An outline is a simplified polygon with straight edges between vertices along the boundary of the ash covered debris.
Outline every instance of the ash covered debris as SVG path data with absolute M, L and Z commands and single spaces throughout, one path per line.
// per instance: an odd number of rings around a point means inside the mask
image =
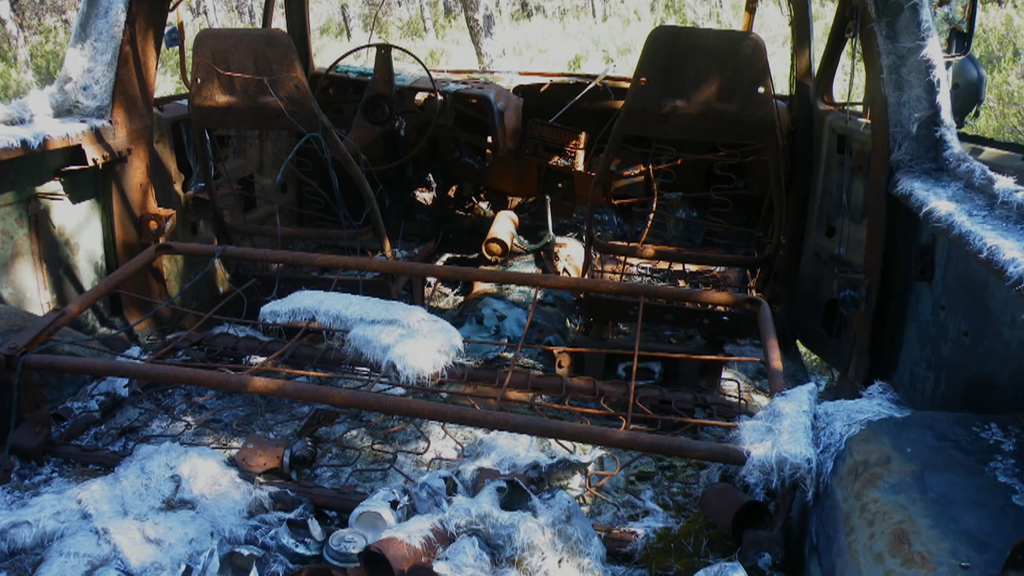
M 748 460 L 737 475 L 756 497 L 774 493 L 789 485 L 801 485 L 810 499 L 821 483 L 828 480 L 835 457 L 849 439 L 870 422 L 886 418 L 899 418 L 908 415 L 910 411 L 900 406 L 896 394 L 887 383 L 877 382 L 865 390 L 861 398 L 850 400 L 819 401 L 819 391 L 816 384 L 810 383 L 791 389 L 775 397 L 767 406 L 752 417 L 741 422 L 736 432 L 736 441 L 748 451 Z
M 20 494 L 15 487 L 0 487 L 0 501 L 5 509 L 0 522 L 0 561 L 10 569 L 12 558 L 22 554 L 40 558 L 34 574 L 89 574 L 104 569 L 112 573 L 153 574 L 176 574 L 184 563 L 195 562 L 218 539 L 241 544 L 247 539 L 247 530 L 278 519 L 279 513 L 273 512 L 267 490 L 254 487 L 239 478 L 236 472 L 227 466 L 222 455 L 211 449 L 166 443 L 140 447 L 112 473 L 78 483 L 58 477 L 48 484 Z

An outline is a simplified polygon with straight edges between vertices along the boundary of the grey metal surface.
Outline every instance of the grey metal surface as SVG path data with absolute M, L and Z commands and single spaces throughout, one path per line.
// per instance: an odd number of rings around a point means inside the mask
M 1024 419 L 1019 416 L 992 417 L 934 412 L 916 412 L 904 419 L 874 421 L 849 441 L 837 459 L 829 483 L 811 509 L 805 575 L 916 574 L 998 574 L 1011 545 L 1024 535 L 1024 492 L 1020 440 Z

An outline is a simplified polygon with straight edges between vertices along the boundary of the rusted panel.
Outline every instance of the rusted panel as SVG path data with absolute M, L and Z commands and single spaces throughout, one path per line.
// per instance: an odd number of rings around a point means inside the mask
M 103 242 L 97 240 L 105 234 L 102 204 L 98 198 L 109 184 L 102 171 L 93 167 L 79 165 L 86 160 L 82 149 L 68 149 L 57 152 L 44 152 L 6 162 L 5 167 L 12 175 L 0 188 L 0 283 L 0 294 L 4 302 L 35 314 L 46 314 L 52 307 L 63 305 L 95 285 L 106 273 L 106 256 Z
M 827 486 L 812 510 L 807 574 L 997 574 L 1012 545 L 1024 532 L 1024 486 L 1019 465 L 1021 453 L 1017 446 L 1024 418 L 1016 417 L 990 417 L 953 413 L 917 412 L 905 418 L 877 421 L 849 440 L 837 459 Z

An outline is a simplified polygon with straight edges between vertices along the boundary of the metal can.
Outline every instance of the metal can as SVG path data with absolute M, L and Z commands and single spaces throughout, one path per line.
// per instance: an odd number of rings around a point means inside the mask
M 365 535 L 354 529 L 347 528 L 338 530 L 331 534 L 323 551 L 323 559 L 334 566 L 346 568 L 354 567 L 359 565 L 359 553 L 365 549 L 368 543 Z

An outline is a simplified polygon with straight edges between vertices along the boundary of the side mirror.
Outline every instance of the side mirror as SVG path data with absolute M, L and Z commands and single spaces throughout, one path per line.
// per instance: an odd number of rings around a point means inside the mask
M 950 93 L 952 112 L 958 129 L 962 128 L 971 112 L 976 119 L 980 113 L 980 108 L 986 98 L 987 75 L 978 59 L 972 53 L 952 63 L 950 74 Z
M 946 57 L 951 59 L 962 58 L 970 53 L 975 29 L 978 10 L 978 0 L 939 0 L 932 5 L 932 14 L 938 36 L 943 45 L 943 51 Z

